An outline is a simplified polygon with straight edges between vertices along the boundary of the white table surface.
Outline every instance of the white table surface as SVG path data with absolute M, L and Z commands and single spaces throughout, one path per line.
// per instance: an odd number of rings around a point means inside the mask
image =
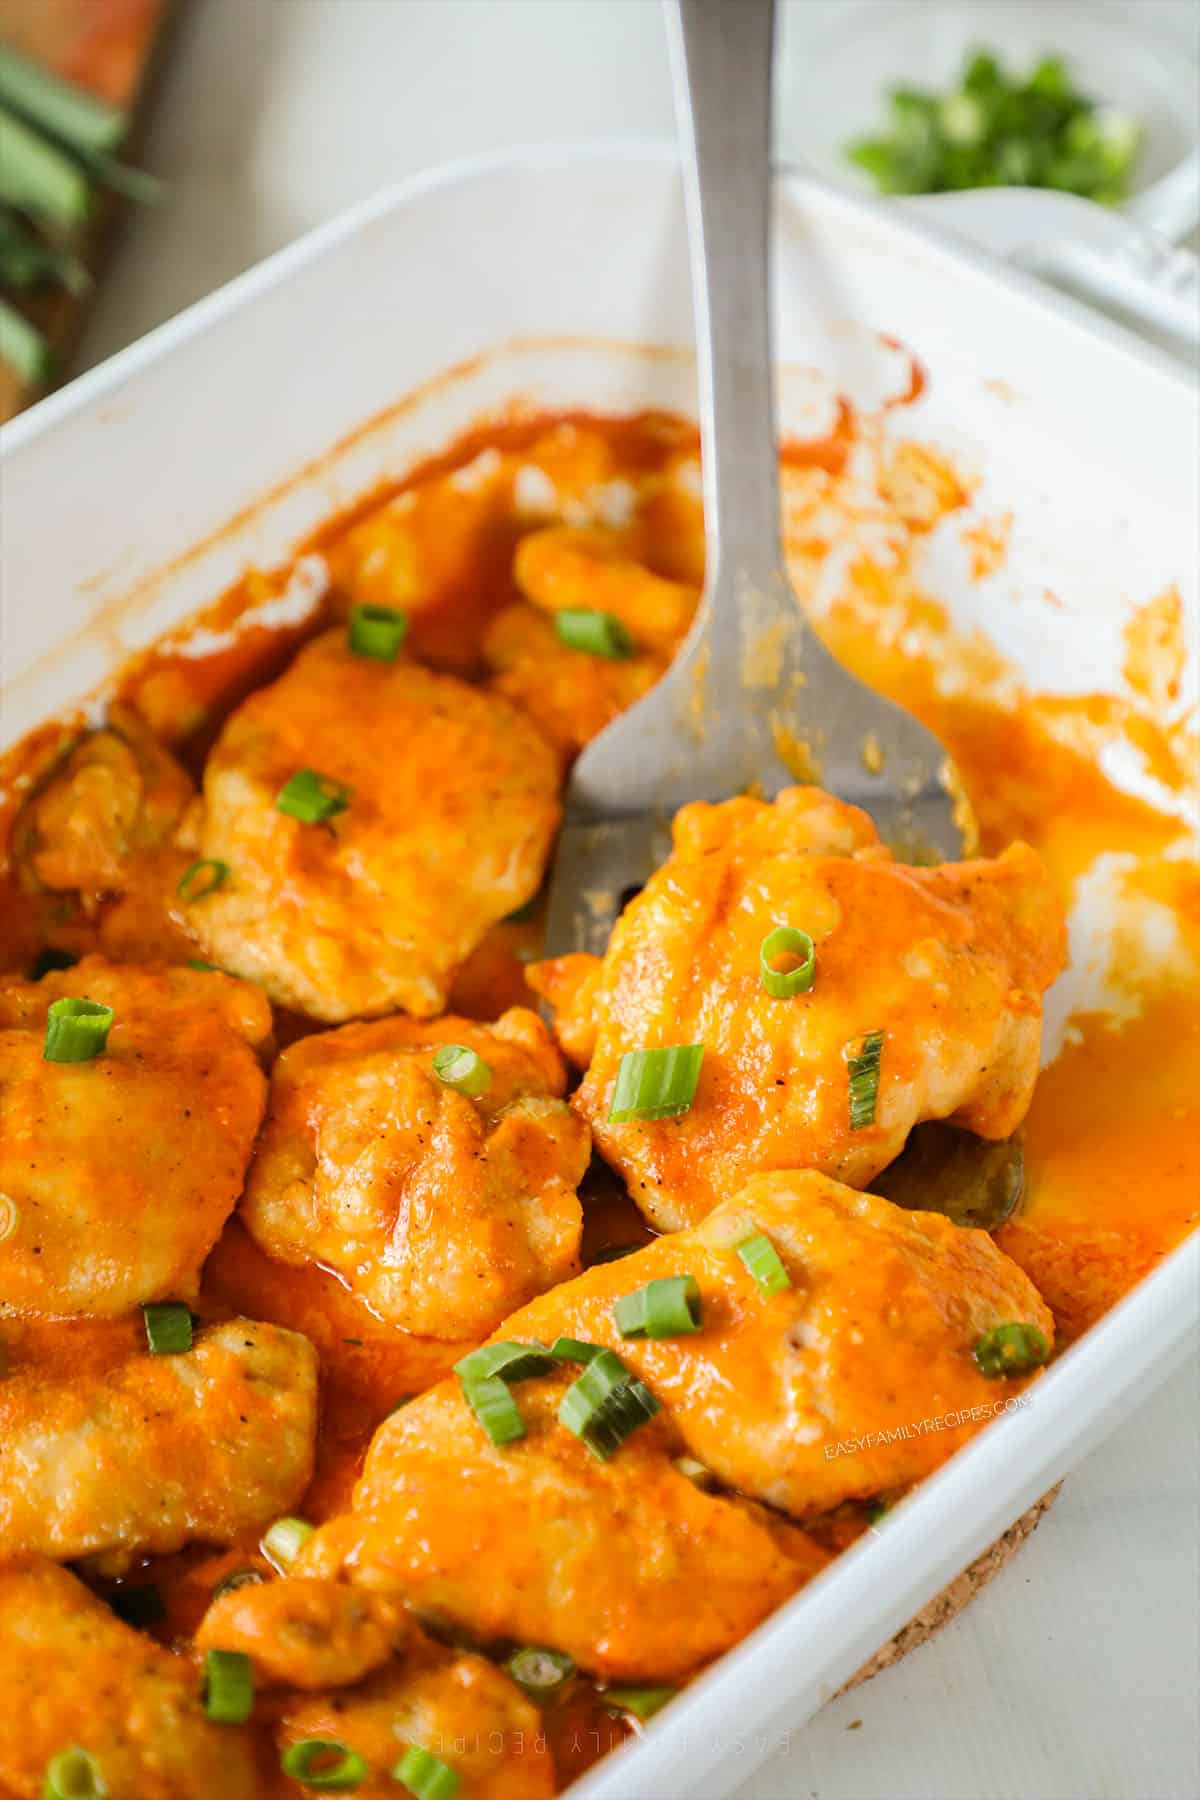
M 350 202 L 421 167 L 484 148 L 566 136 L 667 134 L 672 128 L 668 74 L 657 0 L 180 0 L 183 10 L 144 159 L 171 183 L 170 202 L 133 220 L 124 232 L 85 338 L 81 365 L 97 361 Z M 1200 1359 L 1150 1397 L 1142 1414 L 1077 1469 L 1036 1535 L 973 1606 L 934 1641 L 797 1732 L 739 1792 L 750 1800 L 1198 1800 L 1200 1775 Z M 829 0 L 806 0 L 815 23 Z

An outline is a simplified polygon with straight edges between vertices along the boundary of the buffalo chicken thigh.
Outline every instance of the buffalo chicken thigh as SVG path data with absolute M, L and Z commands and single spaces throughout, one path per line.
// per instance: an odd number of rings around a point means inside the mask
M 0 978 L 0 1271 L 0 1312 L 117 1316 L 146 1301 L 194 1297 L 203 1265 L 238 1197 L 265 1102 L 266 1084 L 259 1060 L 271 1037 L 271 1010 L 259 991 L 214 972 L 120 967 L 89 957 L 72 970 L 49 973 L 39 983 Z M 84 997 L 112 1009 L 113 1018 L 104 1055 L 77 1063 L 46 1060 L 44 1049 L 49 1005 L 65 996 Z
M 266 1251 L 285 1262 L 315 1261 L 337 1271 L 380 1317 L 417 1334 L 455 1339 L 486 1335 L 514 1307 L 577 1270 L 582 1213 L 574 1192 L 591 1153 L 588 1128 L 564 1102 L 565 1075 L 558 1052 L 535 1013 L 512 1008 L 491 1028 L 448 1016 L 428 1024 L 398 1016 L 303 1039 L 283 1053 L 273 1073 L 267 1120 L 241 1208 L 243 1222 Z M 478 1095 L 460 1093 L 439 1078 L 433 1062 L 439 1048 L 456 1045 L 474 1052 L 487 1084 Z
M 1065 960 L 1062 915 L 1036 853 L 1016 844 L 995 860 L 918 868 L 893 861 L 865 814 L 813 788 L 793 788 L 770 804 L 750 799 L 684 807 L 675 817 L 673 855 L 622 913 L 603 959 L 577 955 L 533 967 L 529 982 L 553 1002 L 562 1047 L 587 1072 L 574 1100 L 600 1148 L 653 1224 L 668 1231 L 699 1221 L 750 1174 L 765 1169 L 816 1168 L 856 1187 L 865 1185 L 899 1153 L 912 1126 L 928 1118 L 950 1119 L 986 1138 L 1010 1135 L 1028 1108 L 1038 1067 L 1042 994 Z M 609 1121 L 621 1058 L 637 1048 L 704 1046 L 695 1101 L 683 1117 Z M 782 1000 L 766 991 L 759 972 L 762 941 L 780 925 L 807 932 L 816 950 L 811 989 Z M 855 1125 L 849 1101 L 850 1062 L 869 1037 L 882 1035 L 876 1107 L 868 1123 Z
M 192 1665 L 117 1619 L 105 1604 L 69 1572 L 43 1560 L 18 1558 L 0 1561 L 0 1686 L 5 1696 L 5 1730 L 0 1735 L 0 1788 L 21 1800 L 42 1800 L 48 1765 L 70 1745 L 85 1748 L 106 1785 L 91 1792 L 127 1800 L 262 1800 L 253 1740 L 208 1721 Z
M 314 1348 L 298 1333 L 241 1318 L 200 1331 L 188 1352 L 169 1356 L 138 1352 L 108 1368 L 63 1374 L 16 1362 L 0 1385 L 0 1551 L 35 1551 L 64 1560 L 84 1557 L 117 1573 L 138 1557 L 174 1551 L 192 1540 L 224 1545 L 265 1526 L 299 1500 L 311 1476 L 317 1417 L 317 1366 Z
M 227 872 L 220 885 L 191 903 L 186 918 L 205 955 L 225 969 L 260 983 L 271 998 L 319 1020 L 335 1022 L 400 1009 L 425 1018 L 441 1011 L 454 973 L 492 924 L 530 899 L 540 884 L 558 816 L 559 758 L 526 715 L 508 701 L 402 657 L 392 663 L 353 653 L 343 629 L 310 642 L 280 679 L 252 695 L 230 718 L 205 767 L 203 798 L 185 833 L 199 857 Z
M 558 1417 L 573 1370 L 538 1374 L 516 1386 L 525 1435 L 500 1447 L 488 1441 L 458 1380 L 448 1379 L 382 1423 L 373 1441 L 350 1513 L 323 1526 L 301 1554 L 304 1573 L 344 1578 L 374 1591 L 399 1591 L 486 1642 L 500 1637 L 552 1645 L 596 1672 L 622 1679 L 675 1679 L 718 1654 L 826 1562 L 826 1552 L 787 1519 L 812 1520 L 844 1503 L 900 1492 L 935 1468 L 990 1417 L 997 1390 L 974 1361 L 978 1341 L 997 1327 L 1017 1325 L 1052 1338 L 1052 1319 L 1031 1284 L 983 1232 L 961 1230 L 939 1215 L 910 1213 L 812 1172 L 755 1177 L 703 1223 L 561 1285 L 505 1322 L 503 1341 L 550 1346 L 560 1339 L 614 1350 L 661 1407 L 603 1462 Z M 700 1328 L 661 1338 L 622 1336 L 613 1307 L 649 1282 L 680 1277 L 695 1282 Z M 765 1291 L 737 1250 L 765 1236 L 784 1271 L 775 1291 Z

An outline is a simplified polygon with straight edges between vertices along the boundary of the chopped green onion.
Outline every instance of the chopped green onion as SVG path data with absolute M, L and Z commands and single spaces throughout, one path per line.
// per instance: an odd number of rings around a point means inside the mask
M 263 1536 L 260 1547 L 263 1553 L 276 1569 L 285 1574 L 295 1562 L 308 1539 L 313 1535 L 314 1527 L 307 1520 L 294 1516 L 284 1516 L 274 1522 Z
M 408 1790 L 415 1800 L 454 1800 L 461 1787 L 461 1775 L 442 1760 L 423 1748 L 415 1745 L 409 1747 L 391 1771 L 392 1778 Z
M 220 972 L 220 966 L 206 960 L 197 958 L 189 959 L 186 965 L 189 969 L 199 972 Z
M 90 284 L 90 274 L 78 257 L 57 245 L 48 243 L 25 226 L 18 214 L 7 208 L 0 208 L 0 284 L 11 290 L 27 292 L 49 282 L 60 285 L 76 296 L 86 292 Z M 4 52 L 0 46 L 0 60 Z
M 715 1491 L 718 1485 L 716 1478 L 708 1467 L 697 1459 L 688 1455 L 684 1455 L 674 1459 L 674 1466 L 679 1473 L 701 1490 L 707 1492 Z
M 461 1387 L 465 1400 L 492 1444 L 501 1446 L 525 1437 L 525 1424 L 521 1412 L 505 1381 L 496 1375 L 461 1381 Z
M 453 1365 L 454 1371 L 463 1383 L 496 1376 L 509 1383 L 521 1381 L 547 1372 L 555 1366 L 552 1353 L 540 1345 L 505 1341 L 485 1345 L 471 1352 Z
M 434 1053 L 432 1065 L 435 1074 L 442 1083 L 466 1097 L 477 1098 L 490 1088 L 492 1080 L 492 1068 L 473 1050 L 463 1045 L 445 1044 Z
M 277 809 L 307 824 L 323 822 L 346 810 L 351 796 L 351 790 L 347 785 L 309 768 L 304 768 L 292 775 L 276 796 Z
M 57 1754 L 48 1764 L 42 1790 L 42 1800 L 105 1800 L 110 1791 L 95 1758 L 82 1748 L 74 1747 Z
M 601 1354 L 603 1347 L 583 1341 L 561 1336 L 551 1345 L 549 1354 L 557 1362 L 568 1362 L 589 1363 Z
M 881 1520 L 890 1510 L 890 1503 L 882 1499 L 876 1499 L 868 1504 L 866 1508 L 866 1522 L 873 1527 L 878 1524 Z
M 636 1428 L 650 1419 L 660 1410 L 659 1403 L 647 1387 L 634 1377 L 613 1351 L 603 1349 L 585 1368 L 564 1394 L 557 1416 L 560 1423 L 582 1440 L 599 1460 L 606 1461 Z
M 699 1286 L 694 1276 L 656 1278 L 642 1288 L 619 1298 L 612 1311 L 618 1328 L 623 1338 L 665 1338 L 697 1332 L 701 1323 L 701 1304 Z
M 792 1285 L 790 1277 L 769 1236 L 761 1232 L 749 1238 L 737 1246 L 737 1254 L 761 1291 L 768 1295 L 789 1289 Z
M 660 1119 L 681 1116 L 689 1110 L 694 1100 L 704 1053 L 703 1044 L 632 1050 L 624 1054 L 619 1067 L 608 1116 L 609 1122 Z
M 857 1052 L 848 1044 L 845 1050 L 849 1073 L 849 1096 L 850 1128 L 856 1131 L 875 1124 L 882 1049 L 885 1035 L 882 1031 L 872 1031 L 863 1038 Z
M 284 1774 L 315 1790 L 336 1792 L 351 1791 L 367 1778 L 370 1769 L 363 1757 L 338 1740 L 315 1738 L 307 1738 L 292 1744 L 281 1756 L 281 1767 Z
M 614 660 L 628 658 L 634 651 L 633 641 L 625 625 L 612 614 L 592 609 L 562 609 L 555 614 L 555 625 L 560 642 L 569 648 Z
M 177 1302 L 146 1303 L 142 1308 L 146 1338 L 150 1355 L 170 1355 L 186 1353 L 192 1348 L 193 1336 L 192 1316 L 187 1305 Z
M 213 1588 L 211 1598 L 213 1602 L 228 1593 L 237 1591 L 244 1587 L 265 1584 L 269 1578 L 264 1571 L 256 1567 L 245 1567 L 229 1571 Z
M 125 136 L 128 122 L 126 113 L 106 101 L 59 78 L 48 69 L 5 46 L 0 46 L 0 99 L 15 107 L 21 114 L 75 149 L 113 150 Z
M 243 1652 L 211 1649 L 206 1654 L 205 1667 L 204 1698 L 206 1715 L 213 1722 L 224 1724 L 244 1724 L 252 1714 L 254 1702 L 254 1673 L 250 1657 Z
M 1021 1376 L 1045 1362 L 1050 1354 L 1050 1346 L 1045 1336 L 1038 1327 L 1019 1322 L 1009 1322 L 991 1329 L 977 1340 L 973 1352 L 975 1362 L 981 1374 L 990 1379 Z
M 349 648 L 355 654 L 368 658 L 385 662 L 394 661 L 406 638 L 409 622 L 407 614 L 396 609 L 372 604 L 360 604 L 352 607 L 349 620 L 348 635 Z
M 43 1059 L 54 1062 L 78 1062 L 94 1059 L 105 1049 L 114 1018 L 113 1009 L 86 998 L 65 997 L 54 1001 L 49 1005 Z
M 576 1664 L 569 1655 L 555 1650 L 531 1647 L 521 1648 L 508 1659 L 504 1666 L 509 1675 L 531 1699 L 541 1702 L 561 1690 L 576 1673 Z
M 53 947 L 46 947 L 38 952 L 30 969 L 29 980 L 38 981 L 47 973 L 65 970 L 75 966 L 79 960 L 73 953 Z
M 760 982 L 766 993 L 775 998 L 789 998 L 812 989 L 815 972 L 815 946 L 809 934 L 796 928 L 780 925 L 764 937 L 760 946 Z M 796 966 L 782 971 L 774 965 L 781 956 L 791 956 L 798 959 Z
M 630 1714 L 641 1722 L 646 1722 L 674 1698 L 678 1690 L 668 1686 L 649 1687 L 624 1686 L 607 1688 L 602 1695 L 605 1706 Z
M 104 153 L 80 150 L 76 156 L 93 181 L 107 187 L 117 194 L 143 205 L 155 204 L 163 193 L 165 184 L 157 177 L 143 170 L 131 167 Z
M 0 103 L 0 200 L 19 210 L 69 230 L 81 225 L 89 213 L 91 197 L 89 182 L 77 162 Z
M 118 1588 L 108 1598 L 109 1609 L 126 1624 L 135 1629 L 145 1629 L 158 1623 L 164 1618 L 166 1610 L 161 1592 L 153 1583 Z
M 0 297 L 0 359 L 9 365 L 26 386 L 41 386 L 53 372 L 54 361 L 53 354 L 43 334 L 21 312 Z
M 192 863 L 180 878 L 177 887 L 177 893 L 186 902 L 190 903 L 205 897 L 221 888 L 227 880 L 231 871 L 228 863 L 217 859 L 201 859 Z

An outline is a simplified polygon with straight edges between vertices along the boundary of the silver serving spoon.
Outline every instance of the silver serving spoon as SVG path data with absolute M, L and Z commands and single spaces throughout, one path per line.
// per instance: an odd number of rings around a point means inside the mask
M 687 203 L 698 356 L 706 541 L 706 583 L 692 631 L 662 682 L 583 751 L 570 779 L 548 910 L 547 953 L 603 949 L 624 899 L 665 857 L 670 817 L 686 801 L 723 799 L 750 789 L 770 797 L 797 778 L 786 759 L 788 745 L 804 745 L 823 787 L 869 811 L 887 840 L 955 859 L 963 849 L 951 799 L 940 779 L 946 753 L 927 729 L 845 671 L 805 624 L 782 561 L 769 321 L 769 165 L 773 0 L 669 0 L 668 13 Z M 865 762 L 868 742 L 883 754 Z

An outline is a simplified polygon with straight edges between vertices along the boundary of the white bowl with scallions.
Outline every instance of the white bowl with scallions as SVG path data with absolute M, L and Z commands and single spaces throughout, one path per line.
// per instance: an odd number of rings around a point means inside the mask
M 777 162 L 810 168 L 844 186 L 903 195 L 994 187 L 1049 187 L 1116 207 L 1142 226 L 1178 242 L 1200 222 L 1200 146 L 1198 142 L 1196 37 L 1182 7 L 1150 3 L 1098 4 L 1088 0 L 971 0 L 843 0 L 837 7 L 792 0 L 784 5 L 778 62 Z M 1039 90 L 1062 101 L 1056 130 L 1053 108 L 1039 105 Z

